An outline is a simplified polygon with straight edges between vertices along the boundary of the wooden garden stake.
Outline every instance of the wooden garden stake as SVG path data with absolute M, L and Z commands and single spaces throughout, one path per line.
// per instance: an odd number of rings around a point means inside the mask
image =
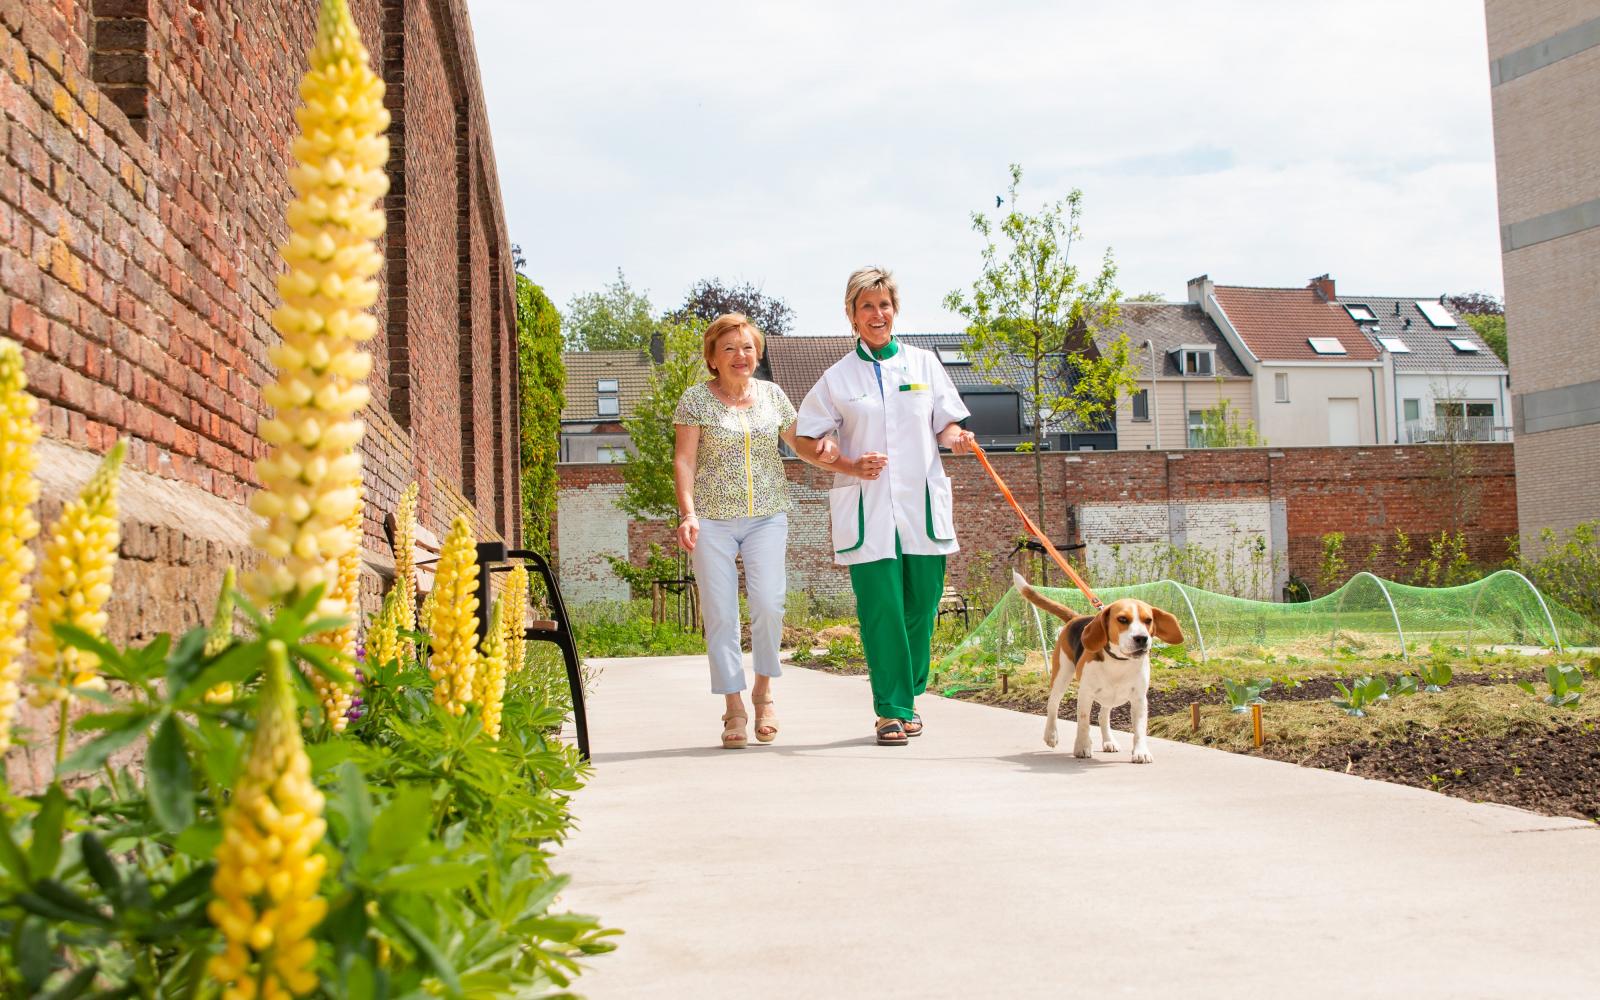
M 1260 748 L 1263 744 L 1262 713 L 1262 706 L 1254 703 L 1251 707 L 1252 713 L 1253 735 L 1254 743 L 1255 747 Z
M 1002 693 L 1008 693 L 1008 689 L 1009 673 L 1001 672 L 1002 688 Z
M 1200 725 L 1200 709 L 1198 701 L 1190 704 L 1191 713 L 1192 731 L 1198 732 Z

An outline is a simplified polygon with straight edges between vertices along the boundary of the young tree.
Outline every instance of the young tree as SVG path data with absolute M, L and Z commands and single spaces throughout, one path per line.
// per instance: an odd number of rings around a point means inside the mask
M 1466 293 L 1447 297 L 1447 305 L 1474 330 L 1504 363 L 1509 363 L 1506 321 L 1503 304 L 1496 297 L 1483 293 Z
M 676 529 L 678 511 L 674 487 L 673 466 L 675 435 L 673 416 L 680 398 L 693 384 L 707 379 L 702 351 L 701 330 L 695 325 L 667 322 L 661 327 L 664 343 L 664 362 L 652 370 L 648 388 L 634 408 L 633 415 L 622 422 L 634 446 L 623 464 L 624 489 L 617 506 L 635 517 L 654 519 L 671 518 Z
M 1081 237 L 1082 191 L 1075 189 L 1034 216 L 1023 213 L 1017 206 L 1022 167 L 1010 166 L 1009 212 L 995 221 L 979 211 L 972 214 L 971 226 L 985 241 L 980 275 L 968 294 L 956 289 L 946 296 L 945 307 L 967 319 L 968 353 L 984 376 L 996 384 L 1011 385 L 1000 373 L 1008 364 L 1022 367 L 1026 382 L 1017 388 L 1031 417 L 1038 521 L 1043 526 L 1044 496 L 1042 450 L 1045 423 L 1065 415 L 1088 427 L 1115 410 L 1117 396 L 1136 387 L 1127 336 L 1120 335 L 1099 352 L 1094 351 L 1095 334 L 1118 326 L 1120 292 L 1115 285 L 1116 265 L 1108 247 L 1097 273 L 1087 277 L 1072 260 L 1074 245 Z
M 618 268 L 616 281 L 599 291 L 573 296 L 568 305 L 564 324 L 567 351 L 587 351 L 627 349 L 647 350 L 656 325 L 647 293 L 635 291 L 628 283 L 622 270 Z
M 1239 412 L 1232 409 L 1231 400 L 1219 397 L 1216 403 L 1202 412 L 1202 424 L 1199 434 L 1199 446 L 1206 448 L 1255 447 L 1268 444 L 1259 433 L 1253 420 L 1246 419 L 1241 422 Z M 1218 378 L 1217 382 L 1220 394 L 1222 379 Z
M 547 553 L 551 550 L 551 527 L 555 511 L 558 485 L 555 465 L 559 456 L 560 415 L 564 405 L 564 366 L 562 361 L 561 317 L 540 286 L 519 272 L 516 277 L 518 335 L 521 487 L 523 534 L 523 547 Z
M 741 313 L 747 316 L 765 336 L 779 336 L 789 333 L 793 323 L 793 311 L 783 299 L 768 296 L 750 282 L 735 286 L 724 286 L 717 277 L 698 281 L 690 288 L 682 305 L 667 317 L 680 322 L 707 324 L 724 313 Z

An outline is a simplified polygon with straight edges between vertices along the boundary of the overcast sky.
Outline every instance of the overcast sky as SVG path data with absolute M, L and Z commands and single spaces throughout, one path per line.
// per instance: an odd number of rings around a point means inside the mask
M 1112 246 L 1124 291 L 1184 299 L 1186 279 L 1207 272 L 1219 283 L 1292 286 L 1329 271 L 1342 292 L 1395 295 L 1502 290 L 1484 18 L 1480 0 L 1289 0 L 1174 0 L 852 3 L 831 0 L 570 4 L 469 0 L 510 234 L 527 256 L 527 270 L 559 306 L 612 280 L 618 267 L 661 308 L 675 305 L 698 277 L 753 282 L 794 307 L 797 334 L 846 333 L 841 300 L 848 272 L 869 262 L 893 268 L 902 288 L 900 332 L 959 330 L 942 297 L 977 277 L 982 243 L 968 225 L 971 211 L 993 209 L 1012 161 L 1024 165 L 1023 209 L 1082 188 L 1084 243 L 1074 255 L 1087 270 Z

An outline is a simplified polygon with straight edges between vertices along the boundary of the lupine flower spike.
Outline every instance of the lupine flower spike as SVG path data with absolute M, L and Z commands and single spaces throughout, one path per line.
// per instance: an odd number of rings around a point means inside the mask
M 256 467 L 263 486 L 251 499 L 251 509 L 266 520 L 253 539 L 267 558 L 248 588 L 259 603 L 286 603 L 320 586 L 326 588 L 319 614 L 339 617 L 353 612 L 335 597 L 339 559 L 361 541 L 348 527 L 359 500 L 361 465 L 356 446 L 364 430 L 356 415 L 367 402 L 371 355 L 358 347 L 376 333 L 376 319 L 368 312 L 379 292 L 374 278 L 384 262 L 373 241 L 385 231 L 385 215 L 373 205 L 387 190 L 387 112 L 383 106 L 384 83 L 374 74 L 345 0 L 323 0 L 309 69 L 300 86 L 301 105 L 295 112 L 301 130 L 292 147 L 295 163 L 288 176 L 296 196 L 286 212 L 290 236 L 280 250 L 288 270 L 277 280 L 282 303 L 271 318 L 283 341 L 268 352 L 278 376 L 262 393 L 276 414 L 259 428 L 271 451 Z
M 453 714 L 460 716 L 473 696 L 477 654 L 476 639 L 478 600 L 476 595 L 479 570 L 476 559 L 476 544 L 466 517 L 457 516 L 443 544 L 434 586 L 429 596 L 433 599 L 431 630 L 433 645 L 429 668 L 434 683 L 434 700 Z
M 357 648 L 357 615 L 359 607 L 361 549 L 359 545 L 346 551 L 339 559 L 339 571 L 332 595 L 347 611 L 348 623 L 328 636 L 324 640 L 345 657 L 347 662 L 355 660 Z M 354 691 L 352 687 L 325 678 L 313 671 L 309 676 L 324 711 L 324 718 L 334 732 L 344 732 L 348 725 Z M 356 504 L 349 517 L 347 527 L 359 540 L 362 532 L 363 506 L 361 498 L 362 491 L 358 485 Z
M 414 480 L 404 490 L 396 509 L 393 553 L 396 567 L 394 588 L 405 598 L 398 604 L 399 619 L 396 627 L 409 631 L 416 630 L 416 601 L 417 585 L 415 561 L 415 540 L 418 485 Z M 406 638 L 403 642 L 404 656 L 414 656 L 414 642 Z
M 32 592 L 26 580 L 36 561 L 27 544 L 38 533 L 39 526 L 32 509 L 40 490 L 33 474 L 36 458 L 32 448 L 41 433 L 34 417 L 38 402 L 27 392 L 21 349 L 12 341 L 0 340 L 0 757 L 9 748 L 23 665 L 25 606 Z
M 476 688 L 475 695 L 480 708 L 483 727 L 490 739 L 498 740 L 501 732 L 501 718 L 507 666 L 502 601 L 496 600 L 492 606 L 489 625 L 484 638 L 475 679 Z
M 324 836 L 323 797 L 310 779 L 310 765 L 302 742 L 285 644 L 275 639 L 269 643 L 256 725 L 243 772 L 223 819 L 223 837 L 217 851 L 208 916 L 224 937 L 224 951 L 210 960 L 209 973 L 224 985 L 224 1000 L 242 1000 L 303 995 L 316 988 L 318 980 L 312 969 L 317 946 L 310 934 L 326 913 L 327 903 L 318 894 L 327 859 L 316 850 Z
M 235 569 L 231 565 L 226 568 L 204 652 L 207 657 L 215 657 L 227 649 L 234 639 L 233 628 Z M 230 682 L 222 682 L 206 690 L 203 700 L 213 704 L 230 704 L 234 698 L 234 685 Z
M 505 612 L 503 627 L 506 643 L 506 666 L 508 672 L 514 673 L 523 669 L 525 665 L 525 621 L 528 598 L 529 577 L 525 566 L 519 561 L 509 573 L 504 596 Z
M 399 659 L 401 645 L 398 634 L 399 608 L 402 598 L 400 587 L 391 588 L 384 598 L 382 608 L 369 629 L 367 637 L 368 661 L 374 671 L 380 670 L 391 661 Z
M 104 689 L 105 683 L 98 673 L 99 659 L 91 652 L 61 645 L 52 628 L 59 623 L 71 624 L 95 636 L 102 635 L 107 619 L 104 606 L 110 594 L 119 538 L 117 503 L 118 478 L 126 444 L 119 440 L 106 456 L 77 499 L 66 504 L 45 537 L 37 586 L 37 601 L 32 610 L 31 650 L 33 655 L 31 703 L 39 707 L 68 700 L 70 687 Z

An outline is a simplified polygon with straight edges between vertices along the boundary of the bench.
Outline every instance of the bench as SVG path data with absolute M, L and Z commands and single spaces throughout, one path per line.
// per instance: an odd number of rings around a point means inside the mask
M 580 665 L 573 634 L 558 584 L 545 557 L 529 550 L 508 550 L 504 542 L 479 542 L 477 546 L 477 557 L 480 570 L 478 584 L 479 613 L 478 638 L 480 645 L 487 632 L 489 609 L 492 603 L 491 574 L 513 569 L 513 560 L 525 560 L 544 581 L 553 618 L 534 620 L 524 626 L 526 640 L 552 642 L 561 649 L 572 701 L 579 752 L 584 761 L 590 758 L 589 739 Z M 417 523 L 414 533 L 413 555 L 419 597 L 432 591 L 442 545 L 436 533 Z M 385 517 L 385 531 L 392 548 L 395 535 L 395 518 L 392 512 Z
M 936 620 L 946 615 L 959 615 L 963 621 L 963 627 L 970 630 L 969 607 L 964 596 L 955 587 L 946 585 L 939 602 Z

